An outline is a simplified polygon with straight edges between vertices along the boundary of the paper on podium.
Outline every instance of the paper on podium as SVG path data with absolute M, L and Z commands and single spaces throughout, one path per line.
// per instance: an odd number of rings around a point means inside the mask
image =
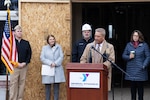
M 42 64 L 41 76 L 42 75 L 54 76 L 55 74 L 55 67 L 52 67 L 48 65 L 44 65 Z

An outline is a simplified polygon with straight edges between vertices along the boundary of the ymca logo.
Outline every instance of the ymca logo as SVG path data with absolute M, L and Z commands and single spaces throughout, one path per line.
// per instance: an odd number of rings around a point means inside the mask
M 87 81 L 86 80 L 89 75 L 90 74 L 82 74 L 83 76 L 83 82 Z

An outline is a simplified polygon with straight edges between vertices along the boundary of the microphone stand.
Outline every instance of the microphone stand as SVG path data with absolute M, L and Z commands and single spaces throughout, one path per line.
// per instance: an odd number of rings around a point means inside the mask
M 118 69 L 129 77 L 131 76 L 121 68 L 116 64 L 110 60 L 109 60 L 107 56 L 106 56 L 101 53 L 96 49 L 94 48 L 96 47 L 92 46 L 91 49 L 95 50 L 95 51 L 108 61 L 114 66 Z M 112 91 L 112 96 L 113 100 L 114 100 L 114 86 L 111 88 L 113 88 Z M 113 80 L 112 79 L 112 81 L 113 81 Z M 114 85 L 114 84 L 113 83 L 113 85 Z
M 93 47 L 90 47 L 98 53 L 104 58 L 108 61 L 114 66 L 118 69 L 129 77 L 131 76 L 121 68 L 116 64 L 110 60 L 109 60 L 107 56 L 104 55 L 97 50 L 96 51 L 95 47 L 91 46 Z

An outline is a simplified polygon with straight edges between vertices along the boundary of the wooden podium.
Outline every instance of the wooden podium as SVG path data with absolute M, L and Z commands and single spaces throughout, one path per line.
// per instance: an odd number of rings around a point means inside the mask
M 108 100 L 108 79 L 107 75 L 108 75 L 107 67 L 102 64 L 96 64 L 88 63 L 84 64 L 76 63 L 68 63 L 66 67 L 67 71 L 67 100 Z

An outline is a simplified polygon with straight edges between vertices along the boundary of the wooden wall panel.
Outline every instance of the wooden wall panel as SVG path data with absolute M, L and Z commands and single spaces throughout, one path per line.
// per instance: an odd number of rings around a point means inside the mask
M 27 73 L 26 84 L 25 89 L 24 100 L 45 100 L 45 88 L 43 84 L 42 86 L 41 79 L 41 69 L 40 54 L 42 47 L 42 46 L 46 44 L 46 38 L 48 34 L 53 34 L 56 38 L 57 42 L 61 45 L 64 52 L 64 59 L 63 64 L 64 68 L 65 66 L 70 60 L 71 45 L 70 21 L 70 4 L 68 3 L 38 3 L 32 2 L 28 3 L 26 2 L 22 2 L 20 5 L 20 13 L 18 14 L 21 14 L 20 22 L 23 29 L 23 38 L 29 40 L 32 50 L 32 57 L 30 65 L 29 63 L 29 68 Z M 60 100 L 66 100 L 66 83 L 62 83 L 60 89 Z

